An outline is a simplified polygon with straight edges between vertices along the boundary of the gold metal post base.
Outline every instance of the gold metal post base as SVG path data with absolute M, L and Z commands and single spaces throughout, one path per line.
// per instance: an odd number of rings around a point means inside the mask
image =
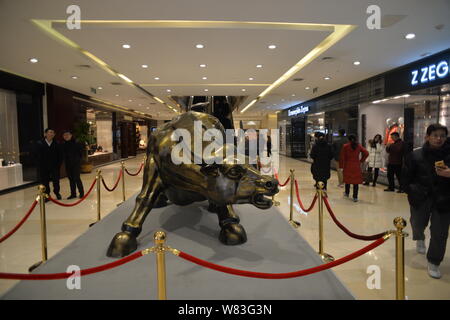
M 297 221 L 293 220 L 289 220 L 289 224 L 295 228 L 297 228 L 301 227 L 301 223 Z
M 34 264 L 30 267 L 28 268 L 28 272 L 31 273 L 31 272 L 42 264 L 43 264 L 44 261 L 40 261 Z
M 326 253 L 321 253 L 323 254 L 318 253 L 322 260 L 323 261 L 327 263 L 332 262 L 336 259 L 332 256 Z
M 124 203 L 124 201 L 123 201 L 119 203 L 115 206 L 118 207 Z
M 89 228 L 96 224 L 98 222 L 94 222 L 90 224 L 89 223 Z

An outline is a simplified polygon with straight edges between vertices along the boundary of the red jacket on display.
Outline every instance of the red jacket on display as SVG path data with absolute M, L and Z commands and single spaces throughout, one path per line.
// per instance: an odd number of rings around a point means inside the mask
M 390 128 L 386 128 L 385 131 L 384 145 L 390 144 L 394 143 L 394 141 L 391 136 L 391 134 L 395 132 L 399 132 L 399 126 L 395 124 L 396 125 L 391 126 Z
M 367 150 L 358 143 L 357 147 L 353 150 L 350 143 L 348 143 L 343 146 L 339 159 L 339 167 L 343 169 L 343 178 L 345 184 L 362 184 L 363 180 L 361 168 L 361 163 L 364 163 L 369 154 Z

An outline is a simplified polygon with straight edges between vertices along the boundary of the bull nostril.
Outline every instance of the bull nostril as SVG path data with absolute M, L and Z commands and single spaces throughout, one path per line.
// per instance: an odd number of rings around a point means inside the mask
M 270 181 L 268 181 L 265 183 L 265 187 L 270 190 L 273 188 L 274 188 L 274 184 Z

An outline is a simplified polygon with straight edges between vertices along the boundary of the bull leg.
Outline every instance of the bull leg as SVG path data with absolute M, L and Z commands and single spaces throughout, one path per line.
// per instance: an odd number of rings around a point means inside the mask
M 228 245 L 237 245 L 245 243 L 247 240 L 247 236 L 245 230 L 241 224 L 239 224 L 240 220 L 239 216 L 235 212 L 232 206 L 233 205 L 219 206 L 211 205 L 214 207 L 214 211 L 218 214 L 219 224 L 221 230 L 219 235 L 219 239 L 223 244 Z
M 124 257 L 137 249 L 137 237 L 140 233 L 146 217 L 153 207 L 162 191 L 162 185 L 159 177 L 157 173 L 153 157 L 149 156 L 147 159 L 144 171 L 143 184 L 140 194 L 137 196 L 135 206 L 132 213 L 122 226 L 122 232 L 116 234 L 111 242 L 107 252 L 107 256 L 112 257 Z

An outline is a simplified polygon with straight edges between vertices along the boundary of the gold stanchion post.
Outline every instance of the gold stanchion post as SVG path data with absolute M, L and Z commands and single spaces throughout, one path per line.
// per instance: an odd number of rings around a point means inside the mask
M 324 242 L 323 221 L 323 209 L 324 183 L 320 181 L 317 184 L 318 205 L 319 217 L 319 252 L 318 252 L 324 262 L 330 262 L 334 261 L 334 257 L 324 252 Z
M 46 217 L 45 200 L 49 196 L 45 193 L 46 189 L 44 185 L 39 185 L 38 188 L 38 195 L 37 200 L 39 201 L 40 211 L 41 234 L 41 243 L 42 257 L 42 261 L 40 261 L 35 264 L 28 269 L 29 271 L 30 272 L 36 268 L 48 259 L 47 248 L 47 238 L 46 233 L 47 235 L 46 226 Z
M 289 223 L 295 228 L 299 228 L 301 225 L 301 223 L 297 221 L 293 220 L 293 212 L 294 198 L 295 178 L 294 170 L 290 169 L 290 212 Z
M 409 235 L 403 231 L 407 224 L 405 220 L 401 217 L 396 217 L 393 222 L 396 229 L 395 233 L 396 237 L 396 300 L 405 300 L 405 282 L 404 261 L 404 238 Z
M 155 248 L 156 258 L 157 272 L 158 294 L 158 300 L 167 300 L 166 293 L 166 279 L 165 256 L 165 251 L 166 249 L 164 245 L 166 240 L 166 233 L 162 231 L 157 231 L 154 235 Z
M 96 181 L 97 185 L 97 222 L 101 220 L 101 178 L 102 178 L 101 174 L 101 170 L 97 170 L 96 178 L 97 182 Z
M 125 165 L 124 161 L 121 161 L 122 178 L 122 191 L 123 201 L 124 203 L 126 199 L 125 190 L 125 173 L 126 175 L 125 169 Z
M 280 202 L 275 199 L 275 194 L 274 196 L 273 194 L 272 199 L 273 206 L 280 206 Z M 276 178 L 275 177 L 273 166 L 272 167 L 272 178 Z

